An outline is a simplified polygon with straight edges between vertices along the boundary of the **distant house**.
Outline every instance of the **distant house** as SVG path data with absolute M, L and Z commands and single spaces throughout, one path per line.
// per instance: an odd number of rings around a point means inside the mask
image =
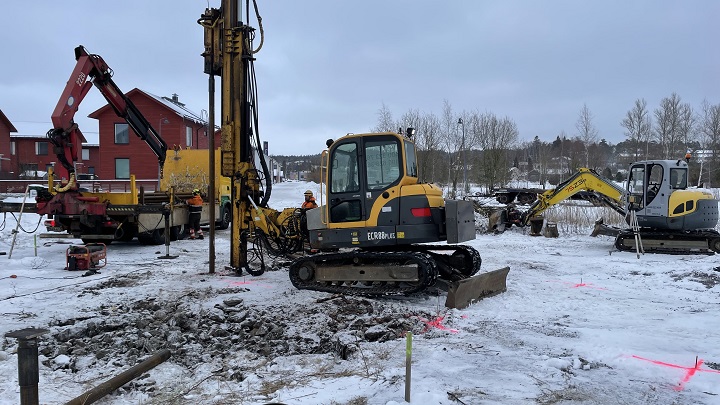
M 88 116 L 99 121 L 99 152 L 102 165 L 94 171 L 102 179 L 128 179 L 132 173 L 138 179 L 158 179 L 158 159 L 149 145 L 130 129 L 126 121 L 116 115 L 109 103 Z M 188 109 L 185 104 L 180 102 L 177 94 L 173 94 L 170 98 L 157 96 L 136 88 L 125 94 L 138 108 L 149 123 L 167 144 L 169 157 L 174 148 L 207 149 L 209 143 L 207 133 L 207 123 L 203 116 Z M 218 131 L 215 140 L 216 148 L 221 143 Z
M 14 152 L 14 144 L 11 143 L 10 134 L 18 131 L 0 109 L 0 178 L 13 178 L 10 161 L 11 157 Z
M 50 168 L 56 165 L 60 164 L 46 135 L 51 125 L 46 123 L 22 123 L 19 127 L 17 134 L 9 136 L 10 160 L 4 163 L 8 163 L 12 176 L 5 178 L 20 179 L 43 179 Z M 75 164 L 76 173 L 93 173 L 100 163 L 99 146 L 86 143 L 83 137 L 78 160 Z

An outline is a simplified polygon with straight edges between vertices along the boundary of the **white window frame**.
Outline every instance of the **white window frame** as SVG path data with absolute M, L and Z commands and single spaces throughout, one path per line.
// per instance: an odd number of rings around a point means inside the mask
M 115 158 L 115 178 L 118 179 L 129 179 L 130 177 L 130 159 L 128 158 Z M 126 174 L 124 173 L 119 173 L 119 169 L 123 171 L 127 171 L 126 172 L 128 177 L 120 177 L 119 174 Z M 126 170 L 125 169 L 124 167 L 119 167 L 119 164 L 123 164 L 121 163 L 125 163 L 127 167 Z
M 114 123 L 114 138 L 115 144 L 129 144 L 129 138 L 130 140 L 129 133 L 130 129 L 128 123 Z M 126 129 L 123 132 L 122 128 Z
M 37 141 L 39 142 L 35 142 L 35 151 L 37 156 L 45 156 L 49 154 L 49 146 L 47 141 Z M 41 153 L 40 148 L 41 143 L 42 144 L 43 144 L 45 148 L 45 153 Z
M 11 155 L 16 155 L 16 143 L 15 141 L 11 141 L 10 144 L 10 151 Z
M 192 141 L 192 137 L 193 131 L 191 126 L 186 126 L 186 145 L 187 147 L 191 147 L 193 146 Z
M 81 152 L 81 159 L 85 161 L 90 160 L 90 150 L 85 148 L 83 148 Z

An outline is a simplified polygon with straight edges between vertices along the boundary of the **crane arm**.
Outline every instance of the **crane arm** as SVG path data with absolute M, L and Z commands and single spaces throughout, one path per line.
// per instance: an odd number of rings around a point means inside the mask
M 76 65 L 52 115 L 51 120 L 54 126 L 46 135 L 54 146 L 54 152 L 57 156 L 62 166 L 67 172 L 72 183 L 74 176 L 74 168 L 73 163 L 78 160 L 78 152 L 84 137 L 74 120 L 74 116 L 81 102 L 94 84 L 105 98 L 118 116 L 124 119 L 137 135 L 148 144 L 158 158 L 161 176 L 166 156 L 167 144 L 153 128 L 134 104 L 117 86 L 112 79 L 113 72 L 99 55 L 89 54 L 83 46 L 77 46 L 75 50 Z
M 521 215 L 521 224 L 524 226 L 528 224 L 531 218 L 539 216 L 546 210 L 552 206 L 571 197 L 581 191 L 586 191 L 593 192 L 596 197 L 605 205 L 610 207 L 622 215 L 625 215 L 622 199 L 624 194 L 624 190 L 609 180 L 605 179 L 594 170 L 586 168 L 580 168 L 575 174 L 560 184 L 555 188 L 538 195 L 538 199 Z

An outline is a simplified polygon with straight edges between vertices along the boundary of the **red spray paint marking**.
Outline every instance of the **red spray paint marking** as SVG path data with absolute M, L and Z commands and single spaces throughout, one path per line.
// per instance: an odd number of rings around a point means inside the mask
M 720 370 L 705 369 L 701 369 L 702 363 L 703 365 L 703 360 L 696 357 L 696 363 L 694 367 L 688 367 L 677 365 L 655 360 L 648 359 L 635 355 L 630 356 L 630 357 L 649 362 L 654 364 L 672 368 L 676 368 L 680 369 L 687 370 L 686 373 L 681 381 L 678 386 L 672 388 L 677 391 L 683 390 L 686 383 L 694 376 L 696 372 L 701 372 L 716 373 L 720 374 Z
M 272 286 L 267 284 L 257 283 L 253 281 L 239 281 L 225 280 L 228 284 L 236 286 L 249 285 L 256 285 L 265 288 L 272 288 Z
M 595 289 L 602 290 L 607 290 L 607 288 L 600 287 L 596 287 L 591 283 L 585 283 L 581 281 L 580 283 L 574 283 L 562 281 L 549 280 L 548 282 L 554 282 L 566 284 L 571 286 L 571 288 L 580 288 L 582 287 Z
M 453 333 L 458 333 L 459 331 L 455 329 L 451 329 L 446 327 L 442 323 L 444 319 L 444 314 L 432 320 L 428 320 L 421 317 L 417 317 L 426 324 L 426 326 L 422 333 L 425 333 L 431 329 L 435 328 Z

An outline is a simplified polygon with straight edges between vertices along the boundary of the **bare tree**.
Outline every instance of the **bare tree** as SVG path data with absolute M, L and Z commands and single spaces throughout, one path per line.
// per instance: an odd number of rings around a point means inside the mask
M 684 154 L 691 138 L 694 119 L 691 105 L 681 102 L 681 98 L 674 92 L 671 96 L 662 99 L 659 107 L 654 111 L 655 117 L 655 125 L 654 132 L 655 138 L 662 148 L 663 158 L 668 159 L 674 158 Z
M 448 167 L 448 183 L 450 187 L 451 198 L 456 198 L 457 194 L 457 184 L 460 171 L 462 170 L 461 151 L 463 147 L 462 133 L 458 123 L 458 117 L 453 113 L 452 108 L 448 100 L 444 100 L 443 111 L 440 121 L 441 126 L 440 135 L 445 150 L 450 160 Z
M 707 182 L 706 186 L 710 187 L 710 183 L 720 181 L 720 104 L 712 105 L 707 100 L 703 100 L 701 107 L 701 112 L 698 121 L 699 141 L 702 148 L 709 151 L 710 156 L 707 163 L 703 158 L 700 163 L 706 165 L 705 169 L 708 174 Z M 702 182 L 702 170 L 701 168 L 698 183 Z
M 578 138 L 582 141 L 585 148 L 586 161 L 584 165 L 589 166 L 589 146 L 597 141 L 598 136 L 598 132 L 593 123 L 593 116 L 586 104 L 584 104 L 581 110 L 576 124 L 576 128 L 578 131 Z
M 441 126 L 440 121 L 436 115 L 429 113 L 420 116 L 417 126 L 416 142 L 418 150 L 418 160 L 419 172 L 423 180 L 434 183 L 438 181 L 443 159 L 441 158 L 443 154 L 441 146 Z
M 378 120 L 376 126 L 371 129 L 372 132 L 389 132 L 387 131 L 395 132 L 399 129 L 398 124 L 393 118 L 392 113 L 389 108 L 384 102 L 381 107 L 378 111 Z
M 650 137 L 652 133 L 652 125 L 645 99 L 637 99 L 633 108 L 627 112 L 626 116 L 622 121 L 621 125 L 626 129 L 625 136 L 632 146 L 634 155 L 632 161 L 640 161 L 641 147 L 644 143 L 645 159 L 648 159 Z
M 491 113 L 486 113 L 473 120 L 473 132 L 477 134 L 479 145 L 482 151 L 482 156 L 479 167 L 481 176 L 487 188 L 491 189 L 500 184 L 506 181 L 508 176 L 507 172 L 508 164 L 508 154 L 511 148 L 517 144 L 518 140 L 518 133 L 517 126 L 514 121 L 507 117 L 500 119 Z

